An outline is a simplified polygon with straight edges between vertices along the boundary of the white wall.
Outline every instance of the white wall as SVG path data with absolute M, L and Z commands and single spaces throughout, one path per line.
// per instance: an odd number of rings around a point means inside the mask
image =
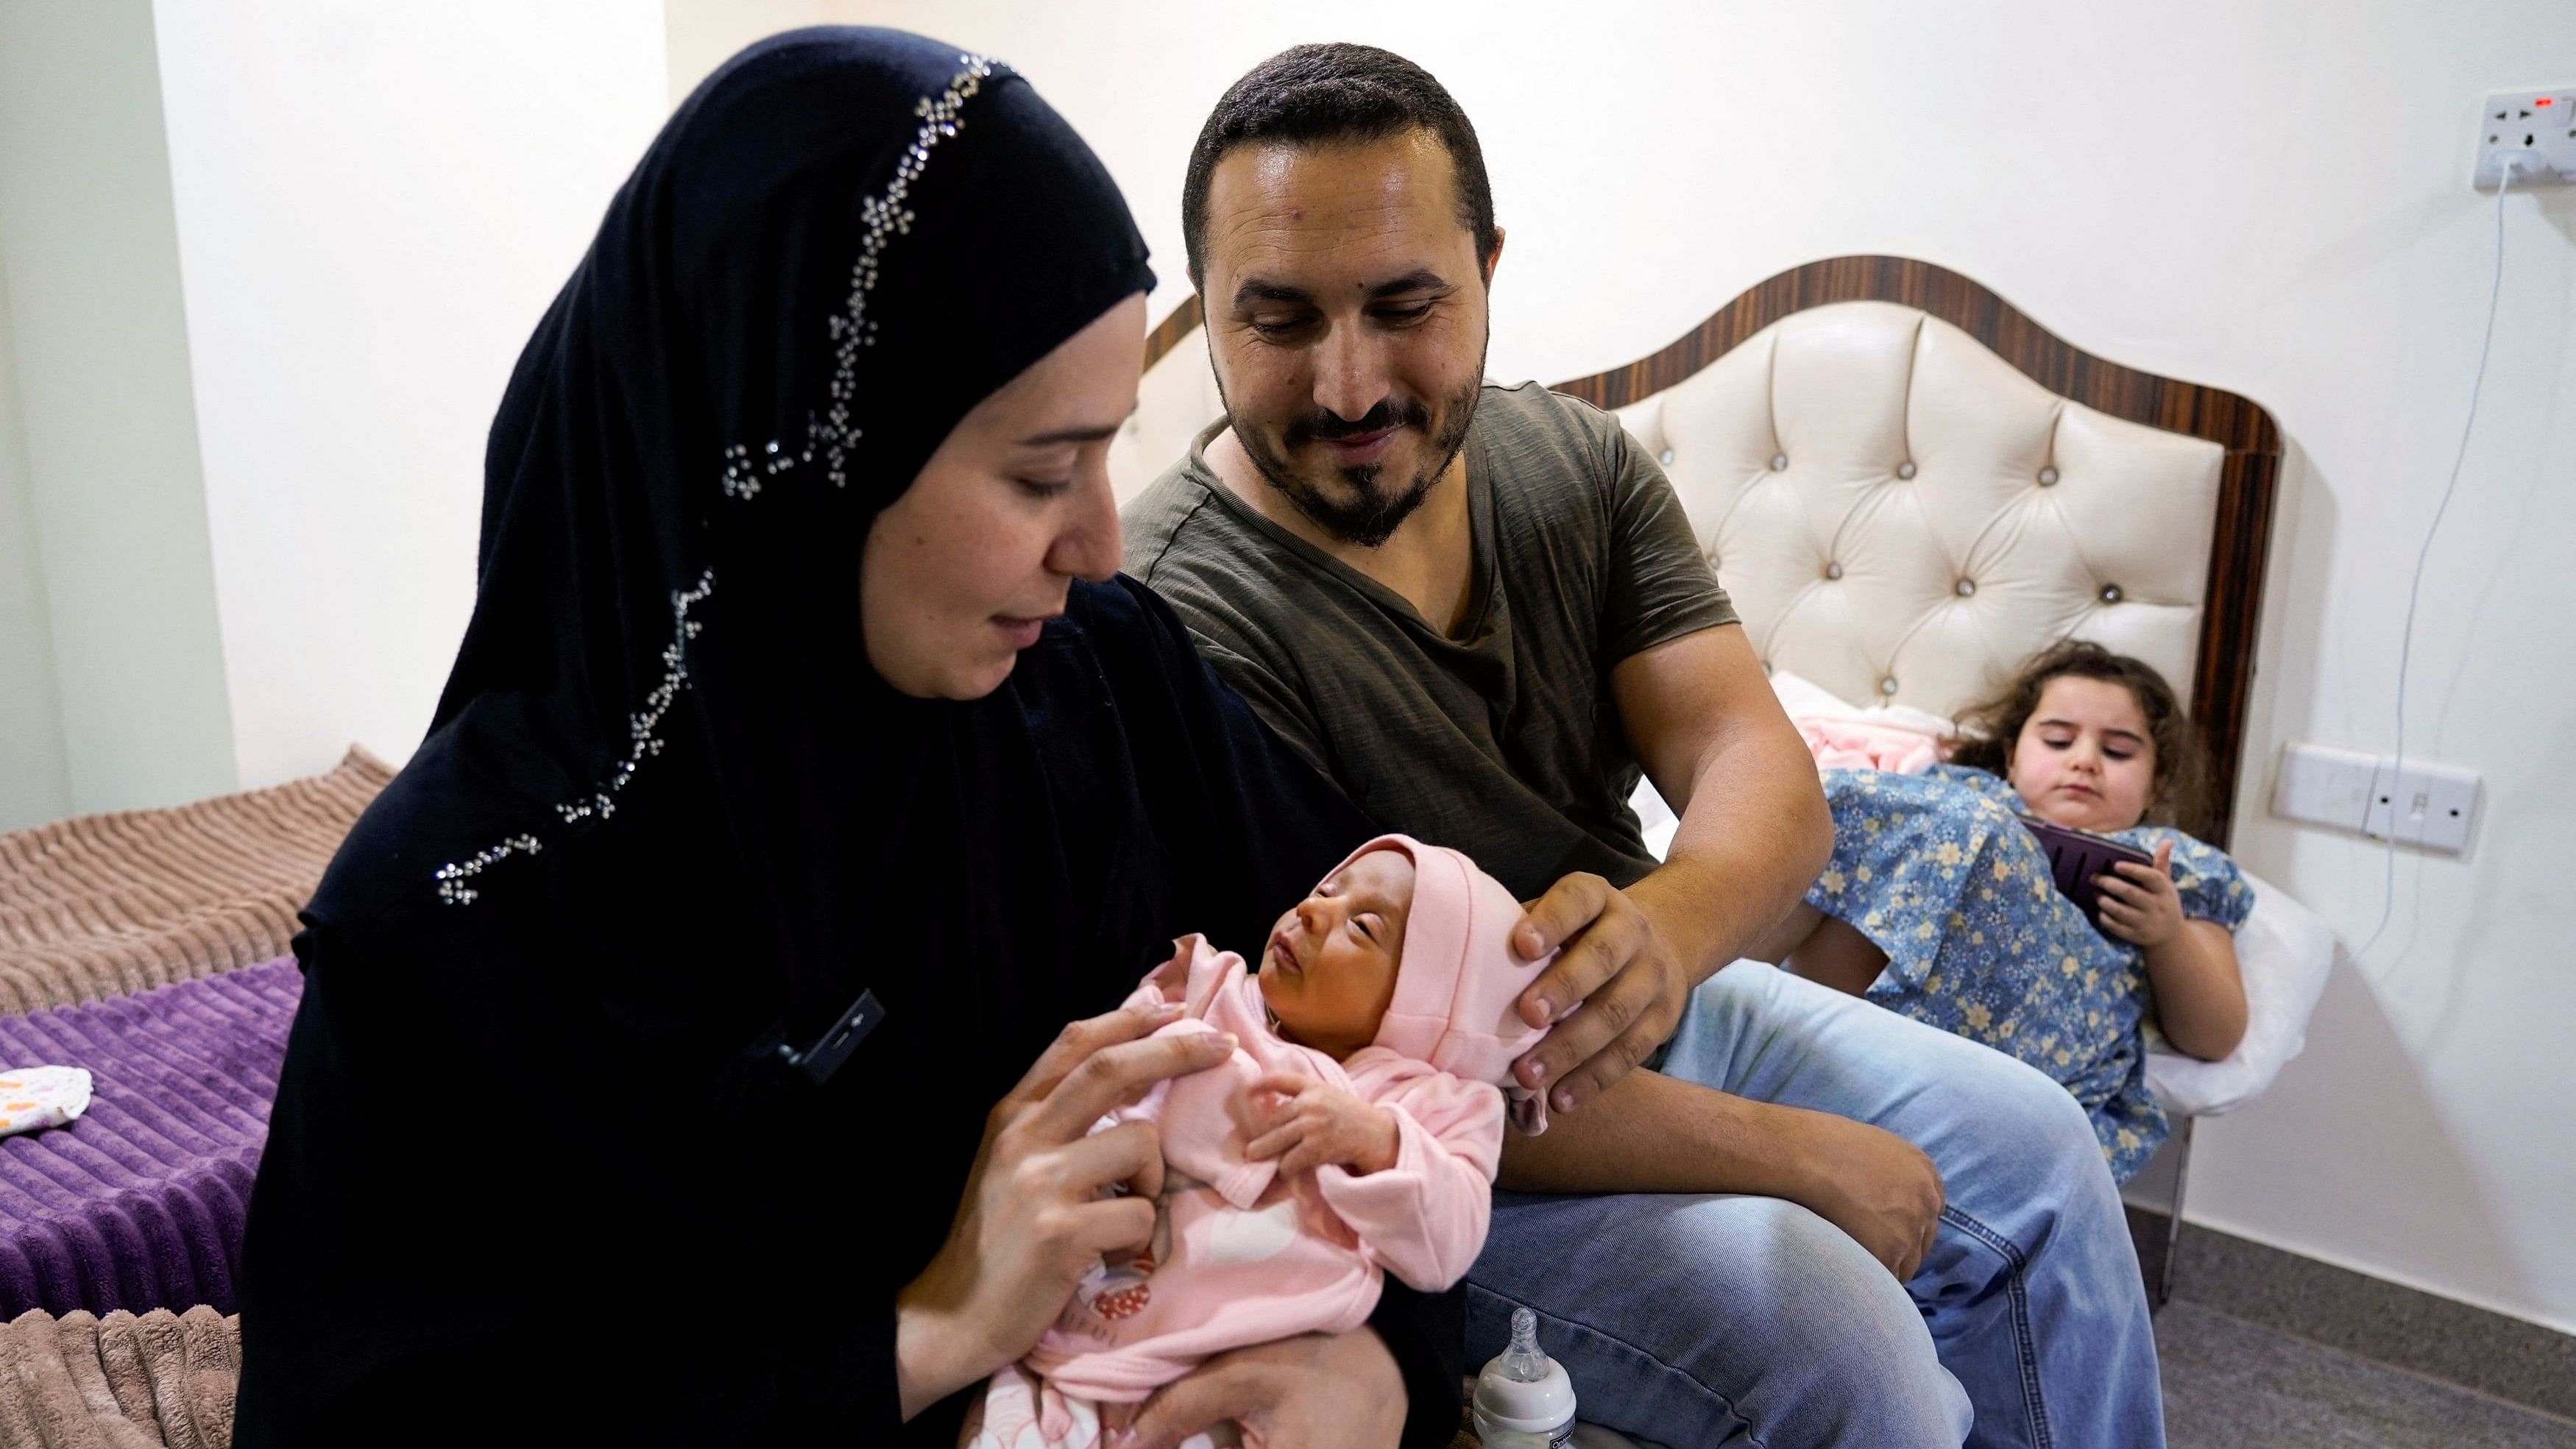
M 240 777 L 252 786 L 328 767 L 353 740 L 398 761 L 418 743 L 471 607 L 484 438 L 518 350 L 590 241 L 605 206 L 667 113 L 663 13 L 647 0 L 466 1 L 427 6 L 356 6 L 321 0 L 163 0 L 155 7 L 211 544 Z
M 665 0 L 667 93 L 673 105 L 684 99 L 712 71 L 751 42 L 782 31 L 835 22 L 831 0 Z
M 2133 365 L 2241 391 L 2274 410 L 2290 442 L 2238 844 L 2246 862 L 2324 912 L 2357 944 L 2379 915 L 2380 854 L 2361 841 L 2271 820 L 2264 808 L 2274 752 L 2290 737 L 2384 749 L 2405 580 L 2460 431 L 2489 278 L 2494 205 L 2465 186 L 2479 99 L 2491 87 L 2576 83 L 2576 8 L 2558 0 L 2269 0 L 2115 7 L 2000 0 L 1961 6 L 1648 3 L 1393 6 L 1349 0 L 1215 7 L 1164 0 L 1075 7 L 968 0 L 841 0 L 838 17 L 917 28 L 1012 60 L 1091 138 L 1136 206 L 1163 278 L 1157 317 L 1183 294 L 1177 197 L 1187 149 L 1216 94 L 1259 58 L 1297 40 L 1359 39 L 1399 49 L 1439 74 L 1479 123 L 1508 240 L 1495 300 L 1494 375 L 1560 379 L 1643 356 L 1764 276 L 1819 256 L 1880 251 L 1926 258 L 1980 279 L 2078 346 Z M 2576 192 L 2510 201 L 2506 309 L 2472 457 L 2425 590 L 2411 747 L 2485 771 L 2490 809 L 2470 860 L 2406 860 L 2388 941 L 2334 983 L 2303 1058 L 2267 1099 L 2202 1129 L 2190 1215 L 2212 1225 L 2576 1331 L 2576 987 L 2563 841 L 2576 804 L 2565 761 L 2576 753 L 2576 580 L 2564 542 L 2576 533 Z
M 0 830 L 16 829 L 60 816 L 70 810 L 70 788 L 63 747 L 59 698 L 23 430 L 17 400 L 14 337 L 6 306 L 5 264 L 0 264 Z
M 0 770 L 0 824 L 25 824 L 56 813 L 168 804 L 232 788 L 235 774 L 188 374 L 188 359 L 149 0 L 90 0 L 79 4 L 0 4 L 0 256 L 15 407 L 0 402 L 0 746 L 11 758 Z

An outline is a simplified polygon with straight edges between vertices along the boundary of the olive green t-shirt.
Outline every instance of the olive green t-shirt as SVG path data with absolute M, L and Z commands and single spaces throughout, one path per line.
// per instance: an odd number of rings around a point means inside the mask
M 1263 517 L 1219 482 L 1203 454 L 1222 422 L 1123 511 L 1128 568 L 1178 608 L 1204 657 L 1271 727 L 1387 828 L 1465 851 L 1521 897 L 1534 897 L 1568 871 L 1593 870 L 1623 887 L 1654 868 L 1628 800 L 1640 777 L 1609 682 L 1614 665 L 1650 647 L 1736 619 L 1663 472 L 1607 413 L 1533 384 L 1485 387 L 1464 448 L 1474 556 L 1461 631 L 1448 637 L 1394 592 Z

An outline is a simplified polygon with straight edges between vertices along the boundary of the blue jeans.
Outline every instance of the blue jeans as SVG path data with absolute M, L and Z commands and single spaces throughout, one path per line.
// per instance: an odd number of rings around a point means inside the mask
M 1541 1342 L 1571 1373 L 1582 1417 L 1667 1446 L 1892 1449 L 1962 1445 L 2113 1449 L 2164 1444 L 2156 1356 L 2142 1282 L 2115 1187 L 2083 1110 L 2050 1079 L 2013 1058 L 1759 963 L 1730 964 L 1695 991 L 1662 1063 L 1666 1073 L 1752 1100 L 1820 1110 L 1881 1126 L 1921 1147 L 1941 1170 L 1948 1198 L 1935 1245 L 1914 1278 L 1903 1286 L 1841 1231 L 1806 1209 L 1777 1199 L 1738 1195 L 1497 1196 L 1489 1242 L 1468 1279 L 1469 1372 L 1504 1347 L 1514 1306 L 1538 1312 Z

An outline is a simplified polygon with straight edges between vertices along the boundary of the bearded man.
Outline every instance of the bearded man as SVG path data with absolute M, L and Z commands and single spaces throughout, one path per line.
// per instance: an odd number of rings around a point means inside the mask
M 1831 824 L 1814 774 L 1657 464 L 1607 415 L 1537 386 L 1484 383 L 1489 294 L 1504 245 L 1474 129 L 1436 79 L 1382 49 L 1304 45 L 1261 63 L 1221 98 L 1193 150 L 1182 204 L 1185 241 L 1227 414 L 1125 512 L 1128 567 L 1178 606 L 1205 657 L 1279 734 L 1387 828 L 1465 850 L 1532 904 L 1516 931 L 1525 958 L 1564 949 L 1520 1003 L 1530 1022 L 1558 1024 L 1515 1071 L 1561 1114 L 1544 1137 L 1508 1141 L 1489 1243 L 1466 1285 L 1470 1363 L 1500 1350 L 1515 1306 L 1539 1312 L 1541 1342 L 1570 1369 L 1587 1417 L 1668 1446 L 2151 1446 L 2163 1443 L 2153 1335 L 2116 1191 L 2083 1112 L 2062 1088 L 2007 1056 L 1754 961 L 1829 854 Z M 1626 803 L 1643 770 L 1682 818 L 1666 860 L 1654 860 Z

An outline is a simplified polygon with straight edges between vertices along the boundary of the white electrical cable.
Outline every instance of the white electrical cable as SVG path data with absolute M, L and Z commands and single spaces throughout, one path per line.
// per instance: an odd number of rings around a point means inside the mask
M 2390 770 L 2388 832 L 2384 872 L 2382 913 L 2370 937 L 2352 955 L 2358 962 L 2385 933 L 2393 914 L 2398 823 L 2405 751 L 2405 712 L 2412 639 L 2415 628 L 2418 600 L 2429 554 L 2460 479 L 2473 432 L 2498 313 L 2504 267 L 2505 201 L 2519 158 L 2508 153 L 2500 158 L 2501 170 L 2495 214 L 2495 254 L 2488 311 L 2462 435 L 2448 479 L 2421 544 L 2410 585 L 2399 654 L 2395 700 L 2394 761 Z

